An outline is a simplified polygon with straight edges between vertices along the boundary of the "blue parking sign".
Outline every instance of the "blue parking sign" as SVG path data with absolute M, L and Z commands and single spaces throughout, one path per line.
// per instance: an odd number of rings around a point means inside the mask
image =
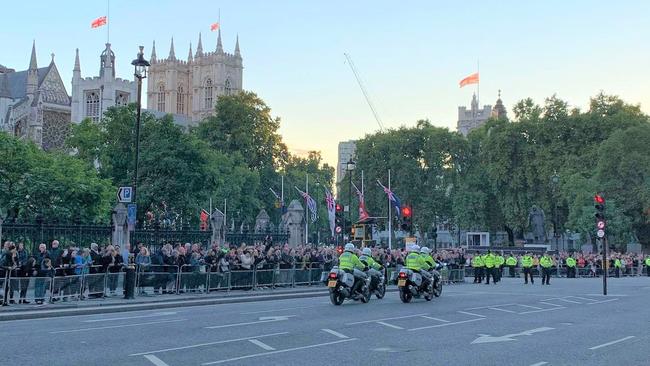
M 129 204 L 127 207 L 127 222 L 129 226 L 134 226 L 136 221 L 137 205 L 135 204 Z

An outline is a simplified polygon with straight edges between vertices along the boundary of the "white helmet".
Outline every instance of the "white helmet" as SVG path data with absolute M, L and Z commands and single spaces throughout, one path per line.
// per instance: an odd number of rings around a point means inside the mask
M 364 247 L 362 251 L 363 255 L 370 256 L 372 255 L 372 251 L 371 248 L 367 247 Z
M 432 251 L 427 247 L 424 247 L 424 246 L 420 248 L 420 253 L 424 254 L 428 254 Z
M 417 244 L 413 244 L 415 245 L 412 245 L 410 251 L 413 252 L 414 252 L 418 253 L 420 249 L 420 248 Z
M 347 243 L 344 248 L 345 251 L 354 251 L 355 247 L 353 243 Z

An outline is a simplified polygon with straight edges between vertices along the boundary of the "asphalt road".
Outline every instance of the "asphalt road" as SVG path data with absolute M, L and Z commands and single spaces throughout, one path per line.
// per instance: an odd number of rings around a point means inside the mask
M 524 285 L 521 280 L 505 278 L 499 285 L 469 284 L 445 286 L 442 297 L 429 302 L 419 300 L 403 305 L 395 292 L 388 293 L 383 300 L 372 299 L 369 304 L 347 303 L 339 307 L 332 306 L 326 297 L 193 307 L 28 320 L 0 322 L 1 365 L 136 365 L 140 366 L 219 365 L 409 365 L 650 365 L 650 277 L 610 279 L 609 296 L 603 297 L 601 279 L 552 279 L 551 286 Z

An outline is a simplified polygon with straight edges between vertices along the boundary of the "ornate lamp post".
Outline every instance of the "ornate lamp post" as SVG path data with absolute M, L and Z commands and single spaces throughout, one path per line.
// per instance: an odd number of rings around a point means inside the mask
M 353 172 L 356 168 L 356 164 L 352 159 L 350 156 L 350 160 L 346 163 L 346 171 L 348 176 L 349 186 L 348 208 L 348 220 L 350 221 L 350 225 L 352 225 L 351 218 L 351 208 L 352 196 L 351 192 L 352 186 L 352 176 Z M 350 234 L 351 234 L 352 228 L 350 226 Z M 351 242 L 351 235 L 350 235 L 349 239 Z M 344 229 L 344 233 L 346 232 Z
M 554 173 L 551 177 L 551 181 L 553 185 L 554 210 L 554 223 L 553 228 L 556 248 L 559 252 L 558 241 L 558 214 L 557 210 L 558 206 L 557 198 L 560 177 L 555 170 Z
M 133 190 L 132 194 L 133 202 L 137 204 L 136 198 L 137 190 L 138 174 L 139 152 L 140 133 L 142 97 L 142 80 L 147 77 L 147 70 L 150 64 L 144 57 L 143 51 L 144 47 L 139 45 L 139 52 L 136 59 L 131 62 L 134 67 L 134 75 L 138 82 L 137 93 L 137 110 L 136 127 L 135 150 L 135 163 L 133 179 Z

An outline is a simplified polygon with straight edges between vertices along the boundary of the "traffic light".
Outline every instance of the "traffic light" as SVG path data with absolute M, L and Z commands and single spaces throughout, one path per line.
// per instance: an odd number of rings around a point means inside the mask
M 603 238 L 605 235 L 606 222 L 605 217 L 605 200 L 603 196 L 599 194 L 594 195 L 595 207 L 596 211 L 595 213 L 597 238 Z
M 401 208 L 402 220 L 401 229 L 404 231 L 410 232 L 412 228 L 412 210 L 410 206 L 406 205 Z
M 337 203 L 336 202 L 335 209 L 335 222 L 337 227 L 342 227 L 344 223 L 343 220 L 343 207 L 341 204 Z

